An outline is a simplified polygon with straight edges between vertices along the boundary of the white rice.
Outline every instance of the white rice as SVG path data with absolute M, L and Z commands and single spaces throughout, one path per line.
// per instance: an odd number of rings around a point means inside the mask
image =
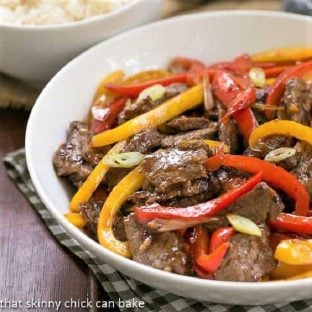
M 23 25 L 39 25 L 58 24 L 79 21 L 92 17 L 108 13 L 121 7 L 134 0 L 0 0 L 0 24 Z

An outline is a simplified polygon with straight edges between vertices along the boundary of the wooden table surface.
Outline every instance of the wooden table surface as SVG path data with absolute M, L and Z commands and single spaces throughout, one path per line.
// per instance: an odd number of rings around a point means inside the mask
M 56 241 L 37 214 L 7 176 L 1 162 L 0 167 L 0 298 L 0 311 L 30 311 L 25 309 L 1 309 L 2 300 L 19 300 L 24 302 L 31 299 L 64 301 L 70 299 L 86 299 L 88 295 L 92 300 L 109 300 L 107 296 L 84 263 L 75 257 Z M 0 159 L 7 153 L 23 147 L 26 123 L 29 114 L 21 110 L 0 110 Z M 217 9 L 243 8 L 276 9 L 280 8 L 280 0 L 263 0 L 221 1 L 213 0 L 201 8 L 194 8 L 191 1 L 183 0 L 183 5 L 175 0 L 166 0 L 166 6 L 164 16 L 171 16 L 186 9 L 195 11 Z M 89 311 L 86 309 L 77 309 L 71 311 Z M 45 311 L 39 308 L 31 311 Z M 111 309 L 106 311 L 116 311 Z

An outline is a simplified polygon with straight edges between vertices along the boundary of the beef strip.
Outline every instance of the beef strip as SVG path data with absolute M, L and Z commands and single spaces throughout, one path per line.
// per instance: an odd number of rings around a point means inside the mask
M 182 83 L 173 83 L 166 87 L 165 95 L 164 98 L 167 99 L 175 96 L 186 91 L 188 88 L 188 86 L 186 84 Z
M 202 117 L 188 116 L 180 115 L 182 116 L 177 117 L 169 122 L 167 123 L 167 127 L 172 131 L 176 132 L 180 132 L 194 130 L 203 129 L 208 127 L 210 122 L 207 118 Z
M 172 135 L 165 136 L 162 141 L 162 147 L 167 148 L 171 147 L 177 144 L 182 141 L 194 140 L 203 139 L 214 139 L 217 132 L 217 127 L 215 123 L 210 123 L 209 127 L 204 129 L 196 130 L 188 132 Z
M 95 149 L 91 148 L 89 143 L 91 139 L 92 135 L 89 131 L 86 124 L 76 121 L 71 123 L 68 136 L 67 142 L 61 145 L 55 154 L 53 160 L 53 164 L 55 168 L 57 175 L 67 177 L 74 185 L 78 187 L 82 184 L 105 153 L 105 149 Z
M 267 219 L 274 220 L 285 208 L 283 203 L 281 199 L 277 193 L 264 182 L 261 182 L 251 191 L 241 197 L 228 207 L 224 213 L 234 213 L 243 216 L 252 220 L 258 224 L 264 223 Z
M 146 98 L 140 101 L 134 102 L 126 105 L 118 117 L 118 123 L 119 125 L 125 122 L 126 121 L 131 119 L 137 116 L 147 112 L 157 106 L 155 102 L 154 103 L 150 97 L 146 97 Z
M 238 150 L 239 146 L 239 142 L 238 133 L 239 133 L 237 124 L 233 118 L 230 118 L 226 123 L 220 122 L 219 127 L 218 133 L 219 141 L 224 142 L 230 149 L 230 153 L 235 154 Z M 217 103 L 217 105 L 219 113 L 219 119 L 223 117 L 224 116 L 226 112 L 221 103 Z
M 102 209 L 104 202 L 105 201 L 99 200 L 89 200 L 91 201 L 81 204 L 80 203 L 80 207 L 82 215 L 86 222 L 86 227 L 89 232 L 96 237 L 97 237 L 97 227 L 99 219 L 101 209 Z M 125 241 L 127 240 L 125 232 L 124 223 L 124 217 L 119 213 L 118 213 L 115 218 L 113 224 L 113 231 L 114 235 L 117 239 L 121 241 Z
M 108 187 L 109 190 L 112 190 L 114 186 L 116 186 L 127 174 L 131 172 L 131 167 L 130 169 L 126 168 L 110 168 L 106 174 L 105 177 L 104 181 Z
M 228 281 L 251 282 L 259 281 L 273 270 L 276 265 L 276 260 L 274 260 L 273 253 L 268 241 L 269 233 L 269 229 L 263 228 L 261 237 L 253 236 L 240 233 L 234 234 L 230 241 L 230 248 L 222 262 L 221 266 L 214 274 L 214 278 L 217 280 Z
M 151 187 L 158 193 L 165 193 L 169 190 L 176 187 L 178 189 L 184 185 L 188 188 L 192 188 L 191 181 L 207 178 L 207 174 L 204 163 L 208 156 L 206 148 L 199 148 L 195 150 L 192 149 L 192 145 L 190 145 L 190 149 L 187 149 L 187 145 L 179 146 L 164 150 L 159 150 L 152 154 L 145 157 L 141 164 L 144 176 Z M 198 187 L 200 187 L 200 183 L 197 183 Z
M 90 201 L 79 205 L 81 212 L 81 213 L 86 222 L 86 228 L 95 236 L 97 236 L 97 226 L 101 209 L 104 203 L 104 201 L 100 200 L 92 200 Z
M 135 135 L 130 139 L 128 143 L 123 150 L 123 152 L 139 152 L 143 154 L 147 154 L 150 153 L 157 148 L 161 146 L 163 135 L 162 135 L 158 132 L 156 128 L 151 128 Z
M 133 260 L 158 269 L 185 275 L 192 275 L 192 261 L 189 250 L 188 245 L 184 242 L 182 237 L 176 232 L 153 233 L 136 221 L 134 214 L 130 214 L 125 220 L 125 227 L 126 233 L 133 259 Z
M 291 78 L 286 83 L 286 87 L 282 102 L 285 108 L 285 112 L 286 118 L 300 123 L 306 125 L 310 125 L 311 120 L 310 119 L 312 107 L 312 84 L 309 83 L 302 79 L 296 78 Z
M 290 172 L 296 176 L 301 183 L 305 186 L 310 195 L 310 199 L 312 202 L 312 146 L 307 143 L 301 142 L 295 146 L 297 152 L 295 156 L 297 156 L 297 168 Z

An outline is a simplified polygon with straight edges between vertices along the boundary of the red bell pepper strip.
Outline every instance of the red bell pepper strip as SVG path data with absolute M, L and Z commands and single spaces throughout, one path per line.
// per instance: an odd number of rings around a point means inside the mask
M 127 98 L 120 98 L 113 101 L 105 108 L 101 108 L 99 109 L 103 110 L 104 114 L 103 118 L 100 120 L 93 118 L 90 128 L 90 130 L 93 134 L 97 134 L 111 128 L 114 124 L 119 114 L 123 109 L 127 100 Z M 93 109 L 97 109 L 96 105 L 95 107 L 94 105 Z
M 252 60 L 248 54 L 245 54 L 241 55 L 236 58 L 231 65 L 231 69 L 240 74 L 247 74 L 253 66 Z
M 268 95 L 266 101 L 266 105 L 272 105 L 277 106 L 285 90 L 285 86 L 287 81 L 291 78 L 302 77 L 310 72 L 312 72 L 312 61 L 308 61 L 308 62 L 303 63 L 293 67 L 285 71 L 280 75 L 278 77 L 271 87 L 268 93 Z M 270 111 L 271 110 L 267 110 L 265 112 L 266 116 L 270 119 L 274 118 L 274 112 Z
M 195 229 L 196 240 L 194 244 L 194 254 L 195 262 L 199 267 L 201 269 L 207 272 L 212 273 L 218 270 L 221 264 L 224 257 L 230 246 L 228 242 L 223 243 L 219 246 L 212 253 L 208 253 L 209 239 L 208 234 L 205 229 L 201 226 L 197 226 Z
M 222 243 L 228 242 L 235 232 L 235 230 L 231 227 L 223 227 L 214 231 L 211 237 L 209 248 L 209 253 L 211 253 L 215 251 Z
M 117 93 L 121 95 L 134 98 L 138 96 L 145 89 L 157 84 L 162 84 L 160 85 L 166 86 L 175 83 L 186 83 L 188 78 L 188 77 L 187 73 L 180 73 L 182 74 L 177 74 L 169 76 L 140 83 L 126 85 L 109 83 L 105 86 L 107 89 Z
M 171 63 L 171 67 L 176 67 L 187 73 L 187 80 L 188 84 L 192 85 L 200 83 L 202 81 L 203 77 L 207 71 L 206 70 L 206 65 L 202 62 L 198 60 L 184 57 L 175 57 Z
M 212 87 L 213 91 L 219 100 L 228 108 L 228 113 L 223 117 L 227 118 L 232 115 L 233 115 L 236 120 L 241 131 L 247 141 L 251 133 L 257 125 L 257 122 L 249 106 L 256 101 L 256 93 L 254 85 L 245 79 L 234 74 L 230 72 L 224 71 L 219 71 L 214 77 L 212 81 Z
M 264 69 L 265 74 L 266 78 L 274 78 L 281 74 L 282 73 L 290 68 L 290 66 L 286 65 L 273 67 L 272 68 L 268 68 Z
M 275 229 L 294 233 L 301 235 L 304 234 L 312 235 L 312 217 L 307 217 L 290 214 L 284 213 L 280 213 L 274 221 L 270 221 L 270 226 Z
M 172 209 L 172 207 L 168 207 L 157 204 L 154 204 L 146 206 L 136 207 L 134 211 L 135 211 L 136 218 L 140 223 L 144 224 L 149 222 L 155 219 L 173 219 L 191 221 L 198 221 L 205 220 L 206 217 L 211 217 L 217 214 L 226 208 L 236 200 L 245 194 L 253 189 L 262 179 L 262 172 L 259 172 L 254 176 L 249 179 L 240 186 L 218 197 L 207 202 L 184 208 L 178 208 Z
M 217 154 L 215 156 L 208 158 L 205 163 L 207 168 L 214 170 L 219 168 L 221 166 L 225 166 L 248 172 L 254 174 L 260 171 L 263 171 L 263 179 L 274 187 L 278 188 L 283 191 L 295 200 L 295 214 L 305 216 L 308 214 L 309 208 L 309 195 L 306 189 L 297 178 L 282 168 L 262 160 L 253 157 L 238 155 Z

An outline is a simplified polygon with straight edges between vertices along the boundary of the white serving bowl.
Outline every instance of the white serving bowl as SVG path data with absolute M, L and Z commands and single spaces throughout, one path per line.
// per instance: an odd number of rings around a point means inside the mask
M 81 21 L 54 25 L 34 26 L 24 26 L 4 25 L 0 24 L 0 72 L 23 80 L 31 83 L 41 85 L 45 83 L 62 67 L 74 57 L 93 45 L 103 40 L 121 32 L 146 23 L 154 21 L 160 17 L 161 0 L 134 0 L 119 9 L 106 14 Z
M 40 196 L 52 215 L 71 236 L 78 241 L 99 260 L 109 264 L 129 276 L 156 288 L 164 289 L 178 295 L 208 301 L 231 304 L 255 305 L 276 302 L 287 302 L 312 297 L 312 279 L 283 282 L 242 283 L 204 280 L 198 278 L 179 275 L 154 269 L 117 255 L 106 249 L 85 235 L 66 220 L 62 214 L 67 211 L 70 196 L 64 182 L 56 176 L 52 164 L 52 157 L 59 145 L 66 140 L 66 132 L 71 121 L 84 119 L 87 115 L 95 89 L 103 76 L 111 71 L 122 68 L 131 73 L 149 68 L 164 67 L 171 58 L 178 55 L 193 57 L 209 62 L 230 59 L 244 52 L 254 52 L 275 47 L 307 44 L 312 45 L 312 18 L 282 13 L 251 11 L 229 11 L 185 16 L 163 21 L 127 32 L 100 44 L 79 56 L 60 71 L 45 88 L 34 107 L 27 127 L 26 144 L 27 163 L 34 184 Z

